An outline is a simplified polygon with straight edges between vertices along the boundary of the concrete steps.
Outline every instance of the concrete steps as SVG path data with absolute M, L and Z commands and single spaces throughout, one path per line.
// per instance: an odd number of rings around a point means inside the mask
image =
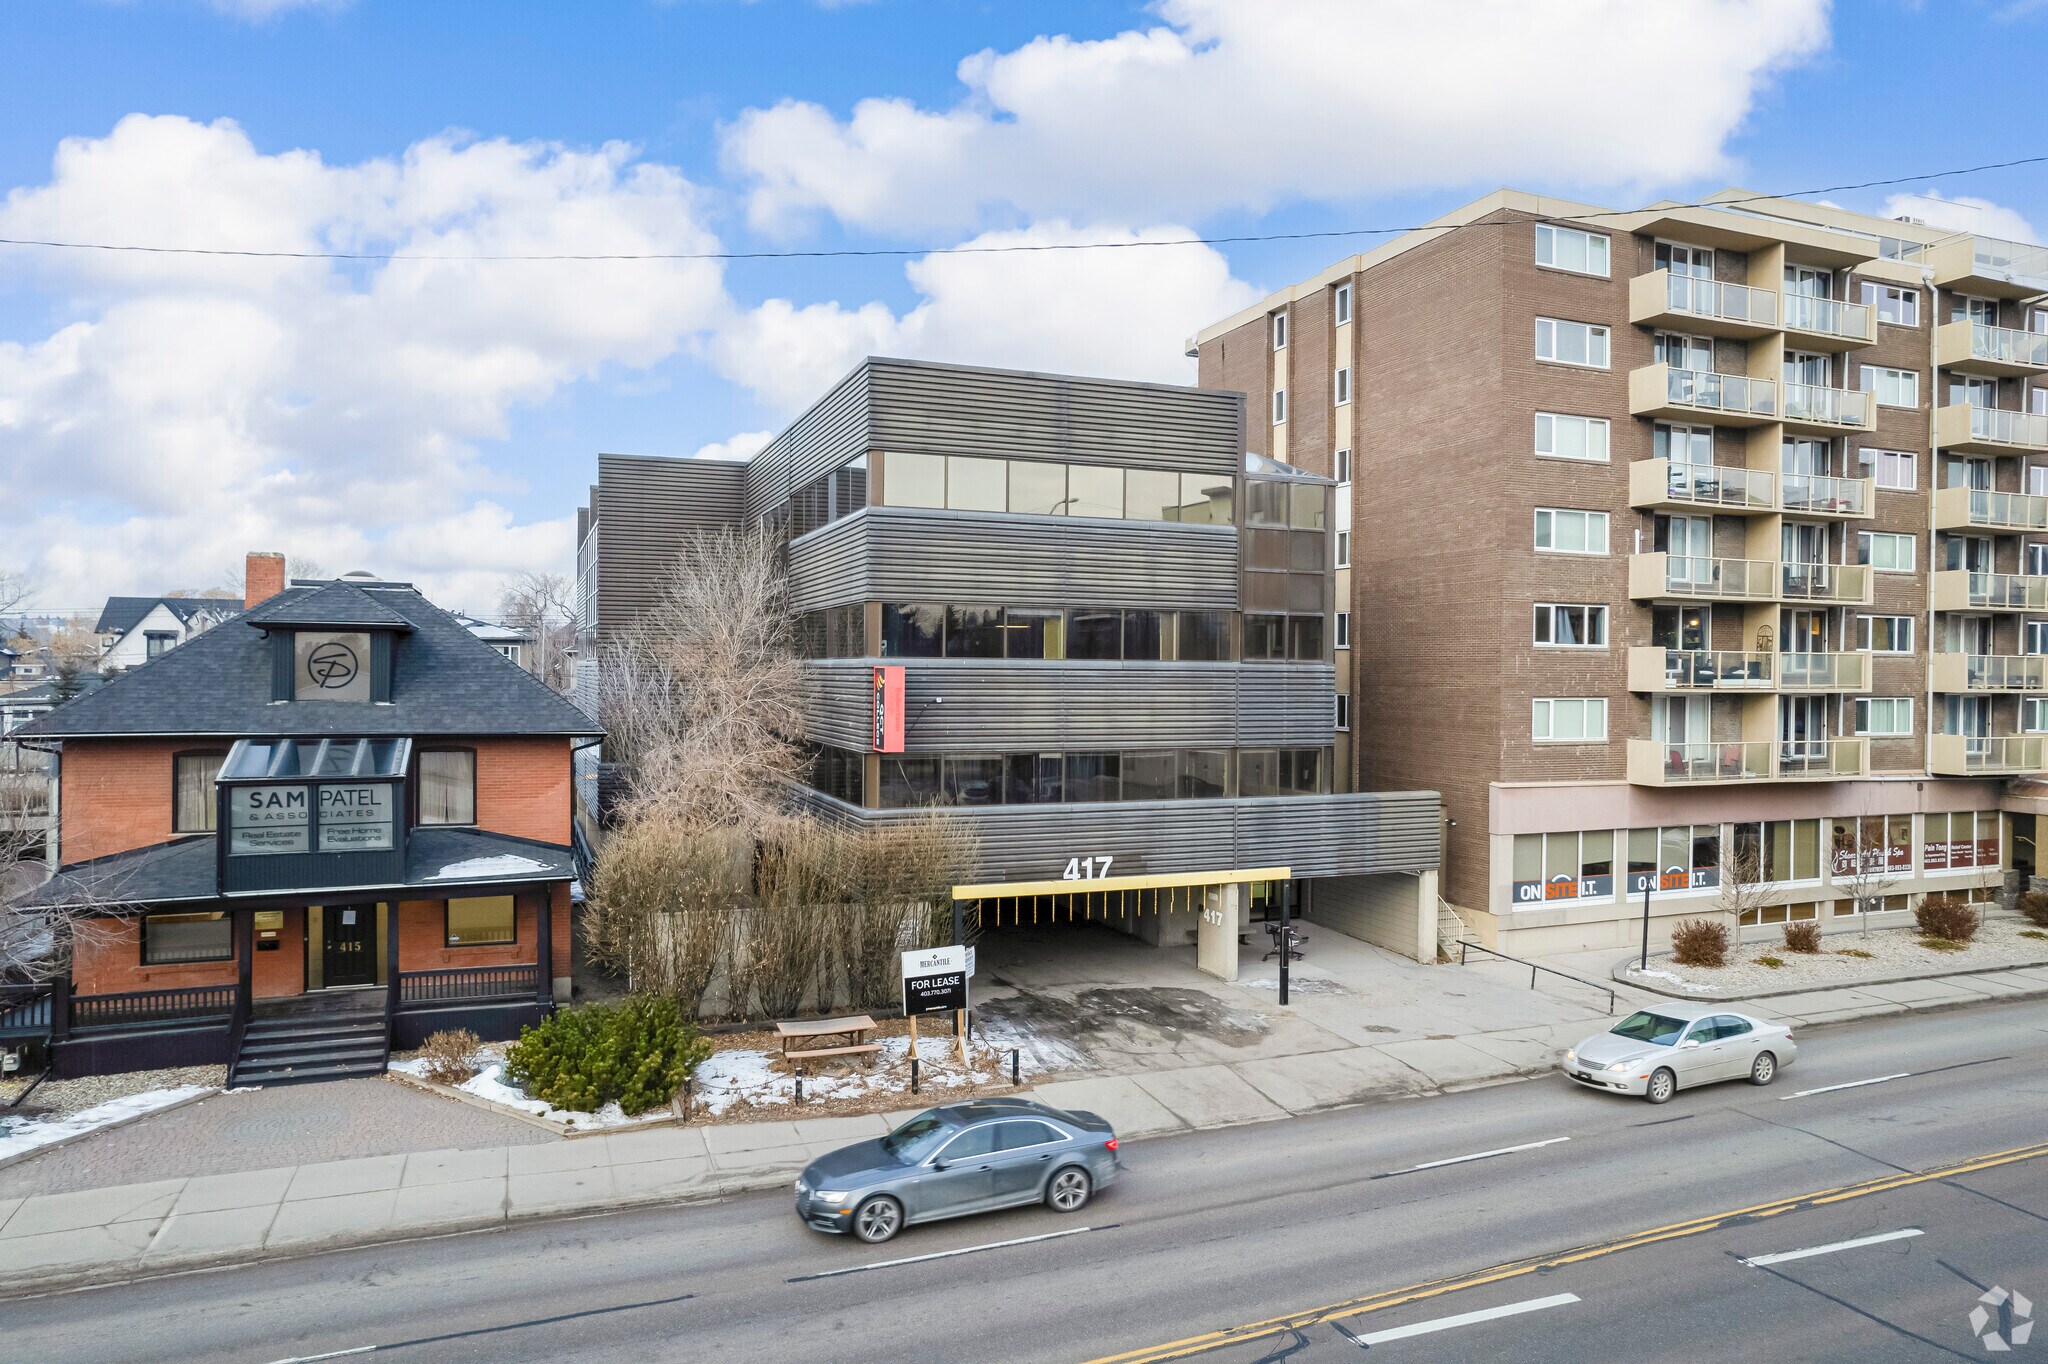
M 385 1071 L 389 1056 L 389 1041 L 381 1011 L 369 1012 L 358 1009 L 328 1013 L 296 1011 L 259 1016 L 250 1020 L 229 1075 L 232 1087 L 273 1085 L 378 1075 Z

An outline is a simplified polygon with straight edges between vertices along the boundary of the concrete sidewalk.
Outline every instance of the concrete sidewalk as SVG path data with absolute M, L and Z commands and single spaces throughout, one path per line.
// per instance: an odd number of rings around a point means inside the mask
M 0 1200 L 0 1292 L 20 1292 L 421 1236 L 499 1227 L 518 1220 L 699 1200 L 786 1186 L 810 1159 L 849 1142 L 884 1134 L 903 1114 L 664 1129 L 517 1146 L 415 1152 Z M 1562 1048 L 1604 1025 L 1604 1012 L 1591 1020 L 1241 1059 L 1045 1083 L 1027 1092 L 1054 1106 L 1089 1109 L 1110 1118 L 1124 1137 L 1142 1137 L 1268 1120 L 1372 1099 L 1437 1093 L 1547 1072 Z M 1771 1015 L 1812 1024 L 2048 994 L 2048 967 L 1899 985 L 1847 988 L 1770 1001 Z

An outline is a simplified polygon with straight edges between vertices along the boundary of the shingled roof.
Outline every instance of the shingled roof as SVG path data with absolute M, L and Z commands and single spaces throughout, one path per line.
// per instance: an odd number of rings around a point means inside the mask
M 132 630 L 158 605 L 162 605 L 185 624 L 202 611 L 221 617 L 233 616 L 243 609 L 233 598 L 205 597 L 154 597 L 114 596 L 107 599 L 95 628 L 95 633 L 125 634 Z
M 587 716 L 408 586 L 330 583 L 292 587 L 263 604 L 47 713 L 8 737 L 49 739 L 131 736 L 450 736 L 483 734 L 593 736 L 602 733 Z M 391 702 L 272 702 L 271 653 L 265 630 L 301 625 L 393 630 L 395 637 Z

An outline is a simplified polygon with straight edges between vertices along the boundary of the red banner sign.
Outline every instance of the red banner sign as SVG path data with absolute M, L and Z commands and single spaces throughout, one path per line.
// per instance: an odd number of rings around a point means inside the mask
M 905 669 L 900 665 L 885 665 L 873 667 L 872 747 L 875 752 L 899 753 L 904 751 L 904 717 Z

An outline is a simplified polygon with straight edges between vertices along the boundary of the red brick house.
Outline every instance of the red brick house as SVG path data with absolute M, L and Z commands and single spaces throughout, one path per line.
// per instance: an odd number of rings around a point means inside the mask
M 61 871 L 33 897 L 82 918 L 67 980 L 11 1017 L 43 1025 L 60 1076 L 221 1061 L 240 1085 L 381 1071 L 392 1046 L 411 1047 L 437 1028 L 468 1026 L 487 1038 L 511 1037 L 568 993 L 573 856 L 572 750 L 598 736 L 594 722 L 406 584 L 351 579 L 285 584 L 280 557 L 251 555 L 244 614 L 54 710 L 13 735 L 57 751 Z

